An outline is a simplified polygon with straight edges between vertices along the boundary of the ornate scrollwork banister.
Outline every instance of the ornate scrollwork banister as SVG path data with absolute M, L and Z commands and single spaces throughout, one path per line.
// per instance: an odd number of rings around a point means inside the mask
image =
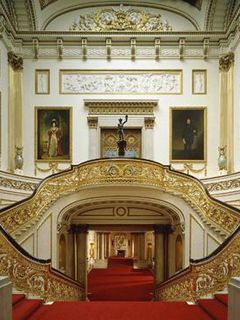
M 72 167 L 71 169 L 51 176 L 42 181 L 38 188 L 31 197 L 19 203 L 0 211 L 0 222 L 9 233 L 13 234 L 33 219 L 41 216 L 42 212 L 60 198 L 64 196 L 80 190 L 90 186 L 105 186 L 109 185 L 114 186 L 125 185 L 146 186 L 161 190 L 180 197 L 190 204 L 193 208 L 202 217 L 203 221 L 207 221 L 224 235 L 227 236 L 236 228 L 240 221 L 240 211 L 237 209 L 222 203 L 212 198 L 200 181 L 195 178 L 182 173 L 170 169 L 169 166 L 164 166 L 154 161 L 139 159 L 104 159 L 88 161 Z
M 213 294 L 217 291 L 220 291 L 226 288 L 231 278 L 240 275 L 240 225 L 234 233 L 219 246 L 214 252 L 207 257 L 197 260 L 190 260 L 190 266 L 159 285 L 155 290 L 155 296 L 157 300 L 169 300 L 167 301 L 175 300 L 194 301 L 208 294 Z
M 77 282 L 56 270 L 51 267 L 51 260 L 44 260 L 35 258 L 30 255 L 7 234 L 0 225 L 0 275 L 5 275 L 9 277 L 15 288 L 22 290 L 26 293 L 29 293 L 41 297 L 46 301 L 65 300 L 83 300 L 84 294 L 84 288 Z

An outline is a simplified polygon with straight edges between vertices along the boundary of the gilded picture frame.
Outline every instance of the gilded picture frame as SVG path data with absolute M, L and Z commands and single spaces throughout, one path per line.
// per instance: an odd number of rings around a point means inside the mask
M 59 94 L 78 94 L 102 94 L 121 95 L 132 94 L 143 95 L 147 94 L 152 95 L 181 95 L 183 92 L 183 71 L 180 69 L 145 70 L 93 70 L 61 69 L 59 72 Z
M 170 163 L 177 163 L 175 162 L 183 163 L 185 162 L 190 163 L 206 163 L 207 159 L 207 109 L 204 105 L 204 107 L 171 107 L 170 110 Z
M 45 95 L 50 94 L 50 70 L 48 69 L 36 69 L 35 72 L 35 94 L 40 94 Z
M 196 69 L 192 70 L 192 94 L 194 95 L 198 95 L 207 94 L 207 70 L 205 69 Z
M 35 109 L 35 162 L 72 162 L 72 107 L 48 107 L 37 106 Z

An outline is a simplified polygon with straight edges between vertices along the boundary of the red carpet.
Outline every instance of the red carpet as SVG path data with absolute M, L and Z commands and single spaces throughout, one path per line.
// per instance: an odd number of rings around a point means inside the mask
M 153 296 L 153 276 L 151 272 L 145 269 L 133 269 L 133 259 L 127 258 L 121 258 L 115 257 L 109 259 L 108 264 L 108 269 L 94 269 L 89 273 L 88 280 L 88 290 L 89 294 L 88 296 L 90 301 L 148 301 L 152 300 Z
M 52 305 L 43 305 L 39 304 L 39 300 L 26 300 L 24 296 L 18 297 L 13 297 L 13 320 L 79 320 L 137 320 L 194 320 L 227 320 L 226 313 L 227 309 L 225 303 L 227 300 L 227 295 L 216 295 L 216 299 L 203 299 L 199 300 L 199 305 L 188 305 L 184 302 L 149 302 L 131 301 L 121 302 L 116 301 L 108 302 L 56 302 Z M 225 307 L 223 313 L 219 313 L 219 308 L 212 307 L 216 302 Z M 204 309 L 200 306 L 204 306 Z
M 211 320 L 211 318 L 207 315 L 197 306 L 189 306 L 183 302 L 109 302 L 102 302 L 57 302 L 50 306 L 48 312 L 43 316 L 34 318 L 34 320 L 112 320 L 183 320 Z
M 43 300 L 37 299 L 27 300 L 25 297 L 25 295 L 19 294 L 17 295 L 13 295 L 12 302 L 13 306 L 12 317 L 13 320 L 24 320 L 29 319 L 30 316 L 37 310 L 41 307 L 42 301 Z
M 198 302 L 199 307 L 200 307 L 209 315 L 211 319 L 218 320 L 227 320 L 227 295 L 219 294 L 215 296 L 215 299 L 200 299 Z

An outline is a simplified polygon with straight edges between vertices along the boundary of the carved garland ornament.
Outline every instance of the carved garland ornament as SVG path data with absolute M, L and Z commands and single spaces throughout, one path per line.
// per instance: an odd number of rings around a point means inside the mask
M 15 248 L 12 245 L 1 233 L 0 236 L 0 274 L 8 276 L 17 289 L 22 290 L 26 293 L 30 293 L 42 297 L 45 301 L 64 300 L 83 300 L 84 290 L 79 284 L 72 282 L 72 283 L 62 275 L 56 273 L 51 269 L 50 264 L 45 264 L 32 261 L 24 256 Z
M 117 159 L 107 159 L 87 162 L 79 165 L 70 170 L 49 178 L 42 183 L 33 197 L 12 208 L 4 210 L 0 216 L 0 222 L 8 232 L 13 233 L 29 222 L 32 219 L 37 217 L 46 207 L 51 205 L 60 198 L 73 192 L 77 192 L 87 186 L 101 185 L 102 186 L 123 184 L 121 185 L 141 185 L 154 187 L 169 193 L 181 197 L 195 209 L 203 219 L 208 221 L 214 227 L 226 235 L 233 231 L 240 222 L 240 216 L 238 210 L 226 206 L 215 201 L 209 197 L 201 184 L 196 180 L 178 172 L 170 171 L 169 168 L 153 162 L 141 160 Z
M 38 184 L 39 183 L 34 183 L 23 181 L 16 180 L 2 177 L 0 177 L 0 187 L 8 188 L 11 189 L 15 189 L 27 191 L 34 191 L 36 188 Z
M 240 272 L 240 234 L 238 233 L 223 250 L 212 258 L 210 256 L 209 260 L 195 264 L 191 264 L 189 268 L 185 273 L 179 274 L 168 282 L 159 287 L 155 292 L 157 300 L 170 300 L 175 301 L 180 300 L 191 301 L 195 301 L 200 298 L 209 294 L 213 294 L 218 291 L 224 290 L 228 284 L 231 277 L 239 276 Z
M 80 15 L 79 21 L 76 21 L 69 26 L 69 31 L 93 31 L 97 32 L 112 31 L 136 31 L 140 32 L 159 31 L 172 31 L 172 28 L 166 20 L 162 20 L 160 14 L 156 15 L 151 14 L 138 9 L 134 9 L 130 7 L 125 7 L 122 5 L 116 8 L 106 9 L 95 13 L 91 15 Z
M 223 191 L 231 189 L 235 189 L 240 188 L 240 178 L 236 178 L 236 179 L 225 181 L 218 182 L 214 183 L 210 183 L 205 185 L 209 192 Z

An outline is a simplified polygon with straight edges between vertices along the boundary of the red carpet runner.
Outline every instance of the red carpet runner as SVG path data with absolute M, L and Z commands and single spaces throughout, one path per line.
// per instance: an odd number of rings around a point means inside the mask
M 152 273 L 148 270 L 144 269 L 133 269 L 133 259 L 129 258 L 113 257 L 109 258 L 108 265 L 108 269 L 94 269 L 89 273 L 88 282 L 89 301 L 148 301 L 152 300 L 153 296 L 153 277 Z
M 115 301 L 109 302 L 56 302 L 52 305 L 39 305 L 39 300 L 26 300 L 24 296 L 13 297 L 13 320 L 91 320 L 161 320 L 227 320 L 227 295 L 216 295 L 215 299 L 201 300 L 198 305 L 188 305 L 184 302 L 147 302 L 135 301 L 119 302 Z M 214 301 L 220 304 L 213 307 L 212 302 Z M 222 314 L 220 310 L 225 305 L 225 310 Z M 204 300 L 204 309 L 200 306 Z M 28 308 L 26 308 L 26 303 L 28 304 Z

